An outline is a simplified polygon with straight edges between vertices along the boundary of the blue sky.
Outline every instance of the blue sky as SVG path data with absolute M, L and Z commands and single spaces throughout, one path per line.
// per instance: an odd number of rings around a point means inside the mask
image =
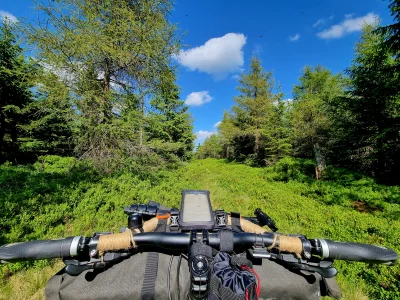
M 292 98 L 291 92 L 299 77 L 304 66 L 321 64 L 335 73 L 341 72 L 350 65 L 354 52 L 355 43 L 359 40 L 361 27 L 365 23 L 373 22 L 377 18 L 384 24 L 392 23 L 387 1 L 379 0 L 309 0 L 305 1 L 295 0 L 284 1 L 254 0 L 241 1 L 237 0 L 177 0 L 171 17 L 173 22 L 178 24 L 181 33 L 185 33 L 183 40 L 184 45 L 177 62 L 179 66 L 178 83 L 181 88 L 181 98 L 186 100 L 194 120 L 194 126 L 200 143 L 208 135 L 216 131 L 215 124 L 221 120 L 224 110 L 229 110 L 233 103 L 232 97 L 236 95 L 237 77 L 242 71 L 247 72 L 251 55 L 256 54 L 262 59 L 264 69 L 273 71 L 275 79 L 281 86 L 286 98 Z M 33 17 L 33 0 L 0 0 L 0 16 L 7 15 L 11 18 Z

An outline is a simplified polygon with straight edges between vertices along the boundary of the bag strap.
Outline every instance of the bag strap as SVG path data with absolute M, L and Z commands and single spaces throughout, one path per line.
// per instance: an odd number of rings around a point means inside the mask
M 231 218 L 231 222 L 232 230 L 236 231 L 243 232 L 243 231 L 240 225 L 240 213 L 236 212 L 231 212 L 230 214 Z
M 155 300 L 155 286 L 157 278 L 159 259 L 159 252 L 148 252 L 146 266 L 143 279 L 143 283 L 141 292 L 141 296 L 142 300 Z M 167 219 L 159 219 L 159 222 L 155 232 L 165 232 L 167 225 Z
M 329 296 L 336 299 L 340 299 L 342 297 L 342 293 L 335 278 L 328 278 L 322 277 L 320 284 L 321 295 L 324 296 Z
M 155 298 L 155 284 L 156 282 L 158 269 L 159 253 L 154 252 L 150 252 L 147 256 L 147 261 L 144 275 L 142 288 L 141 292 L 141 296 L 142 300 L 154 300 Z

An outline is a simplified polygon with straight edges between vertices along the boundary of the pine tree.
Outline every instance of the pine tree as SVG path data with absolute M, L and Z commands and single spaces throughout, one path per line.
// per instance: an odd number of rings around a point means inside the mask
M 68 156 L 73 154 L 74 146 L 73 131 L 78 127 L 74 122 L 75 114 L 72 108 L 72 101 L 67 88 L 60 81 L 57 75 L 47 71 L 43 70 L 39 73 L 36 80 L 39 83 L 35 89 L 33 101 L 24 109 L 24 113 L 27 117 L 28 122 L 21 127 L 24 131 L 26 136 L 21 146 L 23 152 L 29 153 L 34 157 L 47 154 Z
M 194 137 L 191 117 L 188 112 L 188 108 L 180 98 L 180 92 L 179 87 L 175 84 L 176 78 L 174 70 L 168 70 L 161 76 L 159 86 L 154 98 L 150 101 L 151 109 L 148 116 L 149 128 L 149 136 L 151 143 L 155 146 L 155 150 L 173 154 L 183 159 L 187 159 L 192 156 Z
M 287 155 L 287 147 L 282 146 L 283 139 L 280 135 L 279 121 L 277 105 L 282 98 L 282 93 L 274 93 L 275 83 L 271 72 L 264 72 L 259 59 L 253 56 L 251 63 L 249 73 L 240 76 L 238 89 L 241 94 L 233 99 L 237 103 L 232 108 L 232 114 L 230 118 L 237 130 L 234 134 L 232 143 L 234 150 L 234 158 L 240 160 L 250 160 L 259 165 L 271 164 L 279 158 Z
M 239 130 L 234 124 L 232 115 L 225 111 L 221 123 L 218 127 L 219 138 L 221 143 L 222 151 L 222 157 L 229 159 L 229 160 L 234 159 L 234 146 L 233 142 L 234 138 L 239 131 Z
M 153 97 L 159 83 L 161 74 L 170 68 L 172 57 L 178 50 L 178 41 L 175 32 L 175 26 L 170 23 L 169 16 L 172 7 L 169 0 L 145 0 L 131 1 L 125 0 L 116 2 L 112 0 L 97 1 L 57 0 L 45 4 L 37 3 L 37 8 L 45 19 L 36 26 L 27 24 L 25 32 L 30 44 L 34 46 L 40 64 L 59 76 L 68 90 L 70 97 L 75 101 L 74 106 L 78 111 L 76 117 L 80 129 L 77 136 L 77 154 L 96 160 L 101 167 L 102 161 L 119 156 L 134 156 L 137 151 L 142 152 L 146 138 L 146 107 L 148 99 Z
M 339 96 L 343 93 L 344 84 L 341 75 L 332 75 L 330 71 L 320 65 L 314 68 L 306 66 L 301 77 L 299 78 L 300 84 L 295 86 L 293 90 L 294 100 L 292 105 L 291 114 L 292 137 L 295 150 L 295 155 L 306 157 L 314 157 L 316 161 L 316 175 L 317 179 L 324 175 L 326 167 L 326 158 L 328 149 L 327 140 L 329 131 L 332 127 L 332 120 L 329 113 L 329 106 L 332 100 Z
M 376 27 L 369 25 L 364 28 L 361 41 L 357 43 L 355 57 L 352 65 L 346 70 L 352 82 L 347 97 L 340 98 L 337 102 L 338 112 L 337 116 L 343 116 L 343 118 L 338 118 L 339 128 L 343 132 L 342 143 L 346 145 L 347 155 L 343 155 L 352 166 L 371 173 L 383 181 L 388 182 L 399 182 L 397 173 L 400 166 L 400 135 L 400 94 L 392 93 L 394 89 L 400 90 L 400 72 L 388 72 L 396 63 L 392 50 L 385 45 L 387 37 L 375 31 Z
M 221 158 L 222 156 L 223 151 L 221 143 L 220 138 L 221 137 L 216 134 L 212 134 L 211 136 L 207 137 L 202 145 L 197 149 L 196 153 L 196 157 L 200 159 L 209 158 Z
M 397 62 L 395 65 L 397 72 L 400 68 L 400 0 L 391 0 L 393 1 L 389 4 L 389 8 L 393 17 L 396 22 L 394 24 L 390 24 L 385 26 L 379 27 L 376 30 L 377 33 L 384 37 L 384 45 L 388 47 L 392 53 L 396 56 Z
M 271 162 L 275 162 L 279 159 L 292 154 L 292 146 L 290 138 L 290 118 L 289 114 L 290 110 L 290 103 L 286 102 L 282 100 L 283 94 L 278 97 L 277 103 L 275 103 L 275 118 L 272 124 L 272 135 L 269 158 Z
M 35 71 L 32 65 L 25 61 L 23 54 L 23 49 L 17 44 L 13 29 L 13 24 L 5 18 L 0 27 L 0 163 L 6 160 L 25 160 L 21 155 L 20 146 L 23 135 L 22 125 L 26 124 L 26 117 L 24 114 L 24 109 L 31 101 L 32 96 L 30 90 L 32 86 L 32 75 Z

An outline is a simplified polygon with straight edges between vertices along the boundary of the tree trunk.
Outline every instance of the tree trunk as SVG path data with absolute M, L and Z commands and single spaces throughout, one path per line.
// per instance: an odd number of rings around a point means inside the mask
M 5 117 L 3 113 L 1 111 L 0 114 L 0 163 L 2 163 L 5 161 L 4 158 L 3 151 L 4 145 L 5 127 Z
M 255 153 L 257 156 L 258 158 L 259 152 L 259 148 L 260 138 L 258 133 L 256 130 L 255 137 Z
M 378 137 L 376 141 L 374 160 L 375 160 L 374 172 L 376 172 L 376 178 L 377 176 L 378 180 L 381 180 L 386 181 L 391 179 L 389 178 L 385 178 L 386 169 L 385 166 L 384 144 L 385 143 L 383 139 L 385 135 L 384 134 L 384 130 L 385 126 L 381 123 L 378 123 L 377 126 L 378 132 L 377 130 L 377 135 Z
M 144 113 L 144 100 L 142 94 L 140 97 L 140 106 L 141 118 L 140 122 L 139 137 L 139 146 L 142 147 L 143 145 L 143 131 Z
M 12 143 L 17 144 L 18 140 L 18 135 L 16 123 L 13 119 L 13 121 L 10 125 L 11 130 L 10 132 L 10 136 Z
M 318 143 L 316 143 L 313 145 L 315 158 L 317 166 L 316 167 L 316 179 L 318 180 L 324 176 L 326 172 L 326 162 L 325 157 L 321 148 Z
M 105 120 L 105 124 L 107 121 L 111 116 L 111 112 L 112 108 L 107 94 L 109 93 L 110 89 L 111 79 L 110 60 L 107 58 L 105 58 L 105 68 L 104 72 L 103 89 L 104 96 L 103 97 L 103 107 L 102 107 L 104 119 L 106 119 L 101 122 L 102 124 Z

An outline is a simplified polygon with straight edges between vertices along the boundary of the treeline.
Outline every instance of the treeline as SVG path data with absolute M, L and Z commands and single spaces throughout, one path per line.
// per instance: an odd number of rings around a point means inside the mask
M 394 184 L 400 183 L 398 172 L 400 166 L 400 1 L 393 1 L 389 6 L 397 23 L 384 27 L 378 24 L 365 26 L 361 39 L 357 44 L 353 61 L 343 74 L 333 74 L 322 66 L 306 66 L 293 90 L 293 99 L 286 101 L 274 82 L 272 73 L 263 71 L 259 58 L 253 57 L 249 72 L 241 75 L 238 86 L 239 96 L 234 97 L 235 104 L 229 112 L 225 112 L 217 133 L 206 139 L 203 145 L 197 148 L 197 157 L 202 158 L 208 157 L 225 158 L 260 166 L 271 165 L 284 156 L 314 158 L 316 163 L 316 178 L 324 177 L 327 162 L 364 172 L 375 177 L 382 182 Z
M 31 162 L 41 155 L 52 154 L 88 158 L 100 169 L 107 172 L 132 164 L 140 166 L 189 159 L 192 154 L 194 137 L 191 118 L 184 103 L 179 97 L 179 88 L 176 84 L 176 72 L 172 58 L 180 46 L 175 26 L 168 21 L 172 7 L 169 0 L 115 1 L 111 0 L 93 1 L 63 0 L 44 4 L 37 3 L 38 21 L 13 24 L 5 18 L 0 29 L 0 162 L 22 163 Z

